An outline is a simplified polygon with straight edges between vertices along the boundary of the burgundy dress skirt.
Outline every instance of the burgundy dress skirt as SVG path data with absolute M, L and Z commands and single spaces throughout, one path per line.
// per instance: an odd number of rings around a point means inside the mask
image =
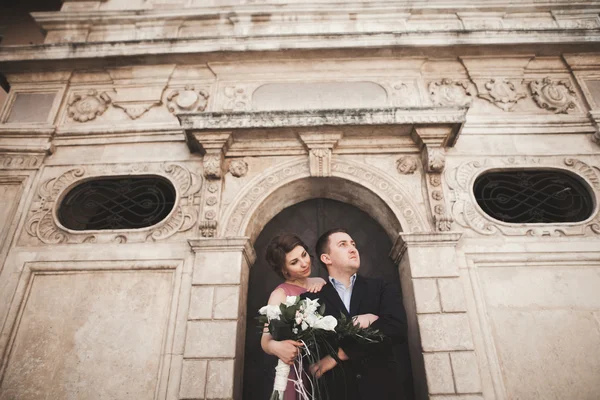
M 286 296 L 298 296 L 306 292 L 305 288 L 296 285 L 285 283 L 281 283 L 283 284 L 278 285 L 276 289 L 280 288 L 284 290 Z M 284 400 L 297 400 L 297 394 L 294 388 L 294 385 L 292 381 L 288 381 L 288 383 L 284 395 Z M 292 365 L 290 372 L 289 379 L 293 380 L 297 379 L 295 371 Z

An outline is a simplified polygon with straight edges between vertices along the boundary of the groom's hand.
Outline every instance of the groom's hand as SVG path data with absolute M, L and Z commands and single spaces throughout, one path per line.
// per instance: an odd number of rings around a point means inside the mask
M 370 326 L 373 322 L 377 321 L 379 318 L 378 316 L 370 313 L 366 314 L 363 314 L 353 317 L 353 321 L 354 325 L 358 325 L 362 328 L 366 328 Z
M 309 372 L 317 378 L 319 378 L 328 371 L 334 368 L 338 364 L 332 357 L 328 355 L 317 362 L 317 363 L 310 365 Z

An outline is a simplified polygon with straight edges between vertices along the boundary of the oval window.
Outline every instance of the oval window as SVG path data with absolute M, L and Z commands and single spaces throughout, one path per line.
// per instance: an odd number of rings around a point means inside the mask
M 476 179 L 473 189 L 476 201 L 485 213 L 498 220 L 509 223 L 560 223 L 584 221 L 590 217 L 594 209 L 594 202 L 591 192 L 583 181 L 567 173 L 556 170 L 516 170 L 512 171 L 498 171 L 483 174 Z
M 87 230 L 137 229 L 152 226 L 166 218 L 174 207 L 176 196 L 176 191 L 173 185 L 165 178 L 154 176 L 143 176 L 141 177 L 126 177 L 104 178 L 87 181 L 75 187 L 66 194 L 58 209 L 58 219 L 62 225 L 69 229 L 80 231 Z

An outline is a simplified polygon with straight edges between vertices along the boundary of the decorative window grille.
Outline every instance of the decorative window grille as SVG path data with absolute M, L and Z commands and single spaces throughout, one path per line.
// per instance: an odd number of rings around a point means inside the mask
M 583 221 L 589 218 L 594 210 L 594 202 L 591 191 L 583 181 L 567 173 L 557 170 L 516 170 L 512 171 L 498 171 L 485 173 L 476 179 L 473 190 L 477 202 L 484 212 L 493 218 L 508 223 L 562 223 Z
M 80 231 L 85 230 L 104 230 L 135 229 L 147 227 L 154 225 L 166 218 L 174 207 L 176 196 L 176 191 L 173 185 L 165 178 L 154 176 L 103 178 L 87 181 L 75 187 L 67 193 L 60 205 L 58 212 L 58 218 L 62 225 L 69 229 Z

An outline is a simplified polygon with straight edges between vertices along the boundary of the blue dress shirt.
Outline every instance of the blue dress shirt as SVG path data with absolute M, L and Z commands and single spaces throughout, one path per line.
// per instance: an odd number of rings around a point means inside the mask
M 349 313 L 350 311 L 350 302 L 354 284 L 356 279 L 356 274 L 352 274 L 350 281 L 350 285 L 346 288 L 344 284 L 329 276 L 329 279 L 331 283 L 336 290 L 339 296 L 346 308 Z

